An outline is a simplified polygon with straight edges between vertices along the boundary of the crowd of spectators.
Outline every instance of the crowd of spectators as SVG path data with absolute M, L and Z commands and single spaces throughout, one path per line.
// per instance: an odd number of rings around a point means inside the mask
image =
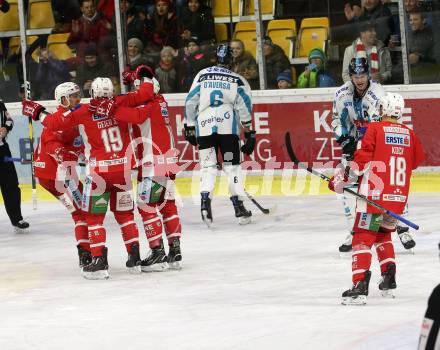
M 141 64 L 147 64 L 155 71 L 164 93 L 187 92 L 196 74 L 202 69 L 215 63 L 215 49 L 218 42 L 211 7 L 212 1 L 202 0 L 120 0 L 120 8 L 126 45 L 125 58 L 127 69 L 134 69 Z M 343 55 L 342 63 L 329 60 L 323 48 L 314 48 L 309 52 L 307 64 L 293 66 L 283 49 L 266 36 L 263 41 L 267 88 L 274 89 L 332 87 L 349 80 L 348 63 L 353 57 L 365 57 L 369 61 L 371 78 L 382 83 L 403 83 L 402 62 L 400 51 L 400 28 L 398 15 L 389 0 L 348 0 L 343 9 L 346 22 L 350 26 L 353 40 L 350 45 L 342 47 Z M 47 35 L 40 35 L 36 42 L 27 51 L 29 78 L 33 86 L 33 97 L 39 99 L 51 98 L 55 86 L 60 82 L 68 80 L 77 82 L 86 98 L 92 80 L 98 76 L 110 76 L 117 86 L 119 82 L 119 70 L 117 50 L 115 9 L 113 0 L 51 0 L 55 23 L 52 33 L 64 33 L 68 35 L 67 44 L 74 54 L 72 58 L 58 59 L 47 47 Z M 440 80 L 439 57 L 438 18 L 432 10 L 434 6 L 432 0 L 404 0 L 405 23 L 411 82 L 435 82 Z M 254 53 L 249 52 L 241 40 L 233 39 L 229 42 L 233 53 L 232 70 L 244 76 L 248 81 L 252 89 L 260 89 L 259 69 Z M 5 77 L 5 58 L 16 65 L 20 75 L 20 51 L 8 55 L 7 40 L 2 39 L 2 70 Z M 6 12 L 10 9 L 7 0 L 0 0 L 0 11 Z

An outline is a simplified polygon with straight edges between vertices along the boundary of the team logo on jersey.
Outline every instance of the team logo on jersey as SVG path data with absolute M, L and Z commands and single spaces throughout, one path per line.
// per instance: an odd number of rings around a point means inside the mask
M 34 167 L 39 168 L 45 168 L 45 162 L 34 162 Z
M 224 118 L 227 119 L 229 119 L 231 116 L 230 112 L 228 111 L 224 114 Z
M 80 145 L 84 144 L 83 143 L 82 137 L 80 136 L 79 136 L 75 138 L 73 142 L 73 146 L 77 148 L 82 146 Z
M 395 145 L 407 147 L 410 147 L 410 136 L 396 133 L 385 133 L 385 144 L 391 145 Z
M 101 114 L 99 115 L 93 114 L 92 119 L 93 121 L 97 121 L 105 119 L 109 118 L 105 115 Z
M 383 216 L 380 214 L 362 213 L 359 220 L 358 225 L 359 228 L 376 232 L 379 230 Z
M 386 201 L 398 202 L 402 202 L 402 203 L 406 202 L 407 197 L 403 195 L 389 194 L 384 194 L 383 196 L 383 200 Z

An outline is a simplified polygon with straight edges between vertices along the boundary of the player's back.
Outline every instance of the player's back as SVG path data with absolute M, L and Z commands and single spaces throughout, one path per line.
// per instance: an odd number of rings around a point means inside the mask
M 105 115 L 98 115 L 91 113 L 88 109 L 88 105 L 81 105 L 74 113 L 78 124 L 80 133 L 83 139 L 85 156 L 89 161 L 90 166 L 108 167 L 106 171 L 122 171 L 126 167 L 130 167 L 133 163 L 133 152 L 127 151 L 131 141 L 131 139 L 127 124 L 119 122 L 112 118 Z
M 402 213 L 407 200 L 412 172 L 416 168 L 420 165 L 424 158 L 424 153 L 420 142 L 414 131 L 403 125 L 385 121 L 370 124 L 362 142 L 362 147 L 355 153 L 355 160 L 362 169 L 370 160 L 370 173 L 373 172 L 375 176 L 368 176 L 368 180 L 371 188 L 376 190 L 371 193 L 373 200 L 377 200 L 387 208 L 398 213 Z
M 251 119 L 245 114 L 250 114 L 252 109 L 249 85 L 243 77 L 223 67 L 215 66 L 204 69 L 199 72 L 194 81 L 186 101 L 186 105 L 194 104 L 194 99 L 197 106 L 197 117 L 200 135 L 215 133 L 224 134 L 238 133 L 238 121 L 244 119 Z M 241 110 L 244 103 L 247 107 L 247 112 L 242 114 Z M 187 115 L 189 109 L 187 107 Z

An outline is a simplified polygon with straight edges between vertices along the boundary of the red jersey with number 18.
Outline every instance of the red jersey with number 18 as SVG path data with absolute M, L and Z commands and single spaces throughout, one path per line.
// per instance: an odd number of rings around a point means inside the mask
M 369 124 L 368 129 L 361 142 L 361 148 L 355 152 L 354 161 L 363 173 L 359 188 L 359 193 L 368 196 L 368 198 L 388 209 L 398 214 L 402 213 L 407 202 L 412 171 L 418 167 L 424 159 L 424 152 L 421 144 L 414 131 L 403 125 L 384 121 Z M 379 210 L 368 205 L 368 207 L 365 201 L 358 200 L 356 210 L 360 212 L 376 213 L 380 212 Z

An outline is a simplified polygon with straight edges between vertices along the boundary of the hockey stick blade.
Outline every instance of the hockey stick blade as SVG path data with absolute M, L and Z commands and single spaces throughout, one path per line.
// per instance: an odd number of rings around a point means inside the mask
M 343 191 L 351 194 L 356 197 L 365 201 L 370 205 L 389 215 L 411 227 L 416 230 L 420 229 L 418 225 L 395 213 L 387 209 L 379 204 L 356 192 L 347 187 L 344 187 Z M 316 176 L 318 176 L 325 181 L 327 182 L 331 181 L 329 177 L 315 170 L 311 167 L 304 165 L 300 164 L 300 162 L 296 156 L 292 147 L 290 134 L 288 131 L 285 135 L 285 142 L 287 151 L 290 158 L 297 166 L 305 169 L 309 172 Z
M 250 201 L 263 213 L 267 215 L 274 211 L 273 210 L 266 208 L 262 207 L 246 190 L 245 193 Z

